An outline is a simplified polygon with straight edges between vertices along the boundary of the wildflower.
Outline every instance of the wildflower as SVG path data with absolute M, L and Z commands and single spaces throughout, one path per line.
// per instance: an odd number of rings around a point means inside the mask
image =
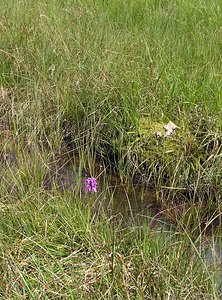
M 96 178 L 90 177 L 92 178 L 87 178 L 86 181 L 86 188 L 87 192 L 91 192 L 92 193 L 97 192 L 97 182 Z

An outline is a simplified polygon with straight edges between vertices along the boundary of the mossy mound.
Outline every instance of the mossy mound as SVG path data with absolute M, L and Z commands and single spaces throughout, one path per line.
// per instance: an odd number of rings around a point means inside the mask
M 175 191 L 183 191 L 185 190 L 192 194 L 202 182 L 207 187 L 207 182 L 205 174 L 201 171 L 202 163 L 208 158 L 202 149 L 199 142 L 193 134 L 181 126 L 174 130 L 172 135 L 166 136 L 166 122 L 160 121 L 153 121 L 148 118 L 142 117 L 139 121 L 137 130 L 129 132 L 116 139 L 113 143 L 113 147 L 118 154 L 121 167 L 125 164 L 126 165 L 125 169 L 148 180 L 149 183 L 157 187 L 163 187 L 171 189 Z M 158 132 L 160 136 L 155 135 Z M 200 177 L 203 180 L 200 182 Z
M 173 131 L 173 134 L 169 136 L 165 136 L 166 134 L 166 129 L 163 127 L 167 125 L 162 122 L 156 122 L 149 120 L 145 118 L 141 118 L 139 122 L 140 141 L 148 145 L 152 146 L 152 149 L 155 148 L 155 152 L 163 154 L 171 153 L 175 153 L 179 154 L 190 149 L 194 150 L 198 147 L 198 143 L 196 142 L 195 137 L 191 133 L 187 131 L 182 128 L 178 128 L 178 129 Z
M 175 186 L 179 188 L 187 186 L 192 182 L 193 174 L 192 170 L 195 163 L 195 158 L 198 154 L 198 144 L 194 136 L 189 132 L 182 128 L 177 128 L 171 136 L 166 136 L 166 131 L 164 127 L 167 124 L 163 122 L 156 122 L 141 118 L 140 123 L 140 155 L 139 160 L 141 165 L 144 161 L 145 166 L 145 170 L 148 170 L 149 176 L 152 174 L 155 182 L 156 177 L 159 185 Z M 161 136 L 159 137 L 156 136 L 157 131 Z

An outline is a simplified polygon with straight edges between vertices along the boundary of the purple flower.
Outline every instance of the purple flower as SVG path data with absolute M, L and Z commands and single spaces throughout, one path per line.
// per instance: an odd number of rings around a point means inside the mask
M 97 192 L 97 182 L 96 178 L 92 177 L 91 178 L 87 178 L 86 181 L 86 188 L 87 192 L 91 192 L 92 193 Z

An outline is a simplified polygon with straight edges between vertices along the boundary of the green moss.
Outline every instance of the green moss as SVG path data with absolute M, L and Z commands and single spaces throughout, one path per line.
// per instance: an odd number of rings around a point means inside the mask
M 195 177 L 199 168 L 200 170 L 201 161 L 206 159 L 205 154 L 202 152 L 198 141 L 193 134 L 183 127 L 177 128 L 173 134 L 165 137 L 166 131 L 164 127 L 169 121 L 153 121 L 148 118 L 143 117 L 138 121 L 139 125 L 138 130 L 126 132 L 113 141 L 113 145 L 114 152 L 118 153 L 119 161 L 120 166 L 124 166 L 124 170 L 130 170 L 149 177 L 149 179 L 155 186 L 160 185 L 175 186 L 181 188 L 187 187 L 195 181 Z M 162 137 L 157 137 L 156 132 L 160 132 Z
M 143 117 L 141 118 L 139 123 L 140 125 L 139 131 L 140 135 L 140 140 L 142 143 L 144 148 L 153 152 L 156 152 L 156 154 L 170 154 L 174 153 L 181 154 L 185 152 L 195 151 L 198 147 L 198 143 L 195 139 L 194 135 L 182 128 L 176 129 L 173 135 L 164 138 L 166 131 L 163 127 L 167 124 L 163 122 L 158 122 L 152 121 Z M 158 131 L 161 135 L 161 137 L 157 138 L 156 134 Z
M 165 133 L 165 132 L 164 128 L 163 128 L 165 124 L 162 122 L 156 122 L 144 117 L 141 117 L 139 121 L 139 132 L 141 136 L 148 137 L 153 137 L 155 136 L 155 132 L 159 131 L 163 136 Z

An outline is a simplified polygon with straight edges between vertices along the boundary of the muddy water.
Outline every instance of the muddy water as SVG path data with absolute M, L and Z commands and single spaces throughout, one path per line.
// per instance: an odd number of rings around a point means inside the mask
M 97 174 L 98 188 L 98 192 L 94 198 L 95 202 L 93 206 L 96 210 L 103 209 L 110 216 L 115 215 L 121 221 L 123 225 L 132 227 L 142 225 L 146 220 L 152 229 L 156 230 L 160 228 L 170 230 L 170 221 L 166 218 L 157 205 L 156 192 L 152 189 L 150 189 L 143 185 L 130 183 L 125 184 L 114 174 L 106 170 L 97 162 L 95 170 L 95 174 Z M 222 237 L 213 238 L 213 233 L 211 234 L 201 243 L 197 250 L 200 255 L 205 258 L 206 267 L 214 271 L 217 277 L 218 286 L 222 288 Z M 56 172 L 52 172 L 51 176 L 49 179 L 56 184 L 56 186 L 62 189 L 75 189 L 75 184 L 77 181 L 82 183 L 83 189 L 83 199 L 85 196 L 84 187 L 86 178 L 90 176 L 90 172 L 86 171 L 78 172 L 72 164 L 64 164 L 62 167 L 58 168 Z
M 206 266 L 207 269 L 213 271 L 214 275 L 215 273 L 216 281 L 217 283 L 221 293 L 222 293 L 222 237 L 220 233 L 219 236 L 215 237 L 210 237 L 204 241 L 200 247 L 198 248 L 198 252 L 201 254 L 204 259 Z
M 94 170 L 93 174 L 97 178 L 98 184 L 98 193 L 93 195 L 94 201 L 93 208 L 96 212 L 103 208 L 109 217 L 114 216 L 119 219 L 124 226 L 139 226 L 146 222 L 150 225 L 151 229 L 155 230 L 160 228 L 170 230 L 170 222 L 157 204 L 157 197 L 155 191 L 141 184 L 133 184 L 132 182 L 124 183 L 113 173 L 97 162 L 94 166 Z M 81 193 L 83 200 L 87 200 L 85 188 L 85 181 L 87 177 L 92 175 L 87 169 L 80 165 L 78 158 L 71 159 L 50 164 L 50 169 L 44 181 L 44 188 L 51 189 L 54 187 L 63 191 L 67 190 L 75 191 L 79 183 L 82 187 Z M 214 269 L 217 275 L 218 285 L 222 287 L 222 237 L 212 238 L 214 233 L 201 243 L 197 250 L 205 259 L 206 264 L 209 269 Z M 6 166 L 15 164 L 15 159 L 13 155 L 8 154 L 2 158 Z
M 151 226 L 164 223 L 162 215 L 158 211 L 155 191 L 146 187 L 142 184 L 122 183 L 118 176 L 108 170 L 97 162 L 94 166 L 96 175 L 93 175 L 97 178 L 98 186 L 98 191 L 94 197 L 94 201 L 93 208 L 106 210 L 105 211 L 110 215 L 118 216 L 125 224 L 132 223 L 139 223 L 146 218 L 151 220 Z M 81 194 L 84 200 L 86 198 L 85 183 L 87 177 L 90 177 L 90 172 L 87 170 L 83 170 L 79 165 L 79 160 L 75 158 L 74 161 L 64 163 L 59 166 L 52 166 L 50 172 L 45 181 L 45 185 L 49 190 L 53 185 L 60 190 L 74 190 L 80 184 L 82 188 Z

